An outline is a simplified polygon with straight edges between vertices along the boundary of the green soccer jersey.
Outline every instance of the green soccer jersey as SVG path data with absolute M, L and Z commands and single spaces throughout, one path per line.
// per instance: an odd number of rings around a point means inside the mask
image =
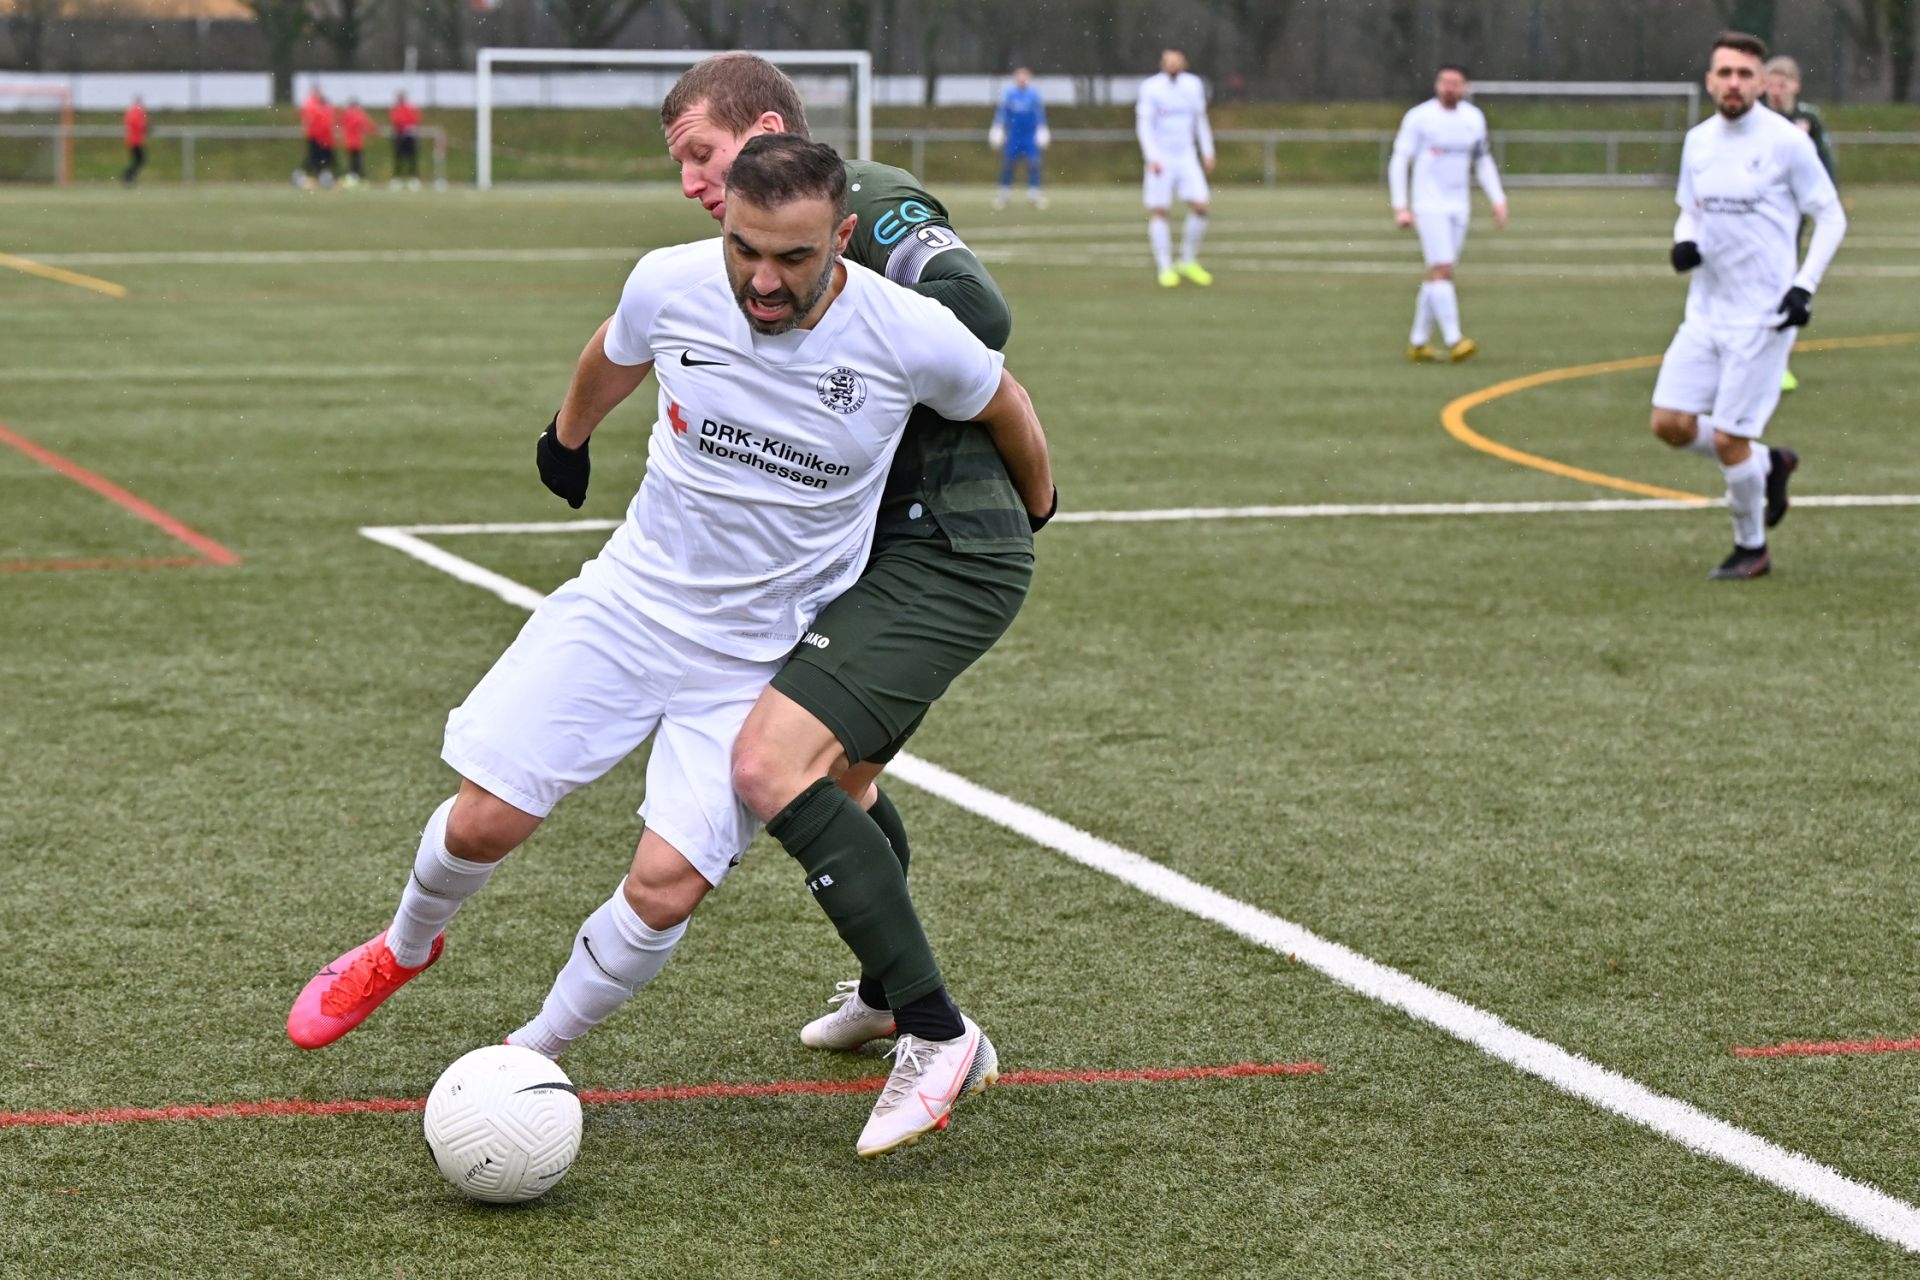
M 1815 146 L 1819 158 L 1829 177 L 1837 182 L 1837 174 L 1824 120 L 1820 112 L 1810 104 L 1799 102 L 1793 111 L 1787 114 L 1789 119 L 1799 123 L 1804 122 L 1809 136 Z
M 951 422 L 918 405 L 903 436 L 883 491 L 875 545 L 897 538 L 944 536 L 957 552 L 989 552 L 1032 548 L 1027 512 L 986 429 L 978 424 Z M 903 169 L 866 161 L 848 161 L 849 203 L 858 220 L 846 257 L 948 306 L 973 333 L 995 350 L 1004 347 L 1012 321 L 1004 297 L 984 267 L 952 230 L 946 209 Z

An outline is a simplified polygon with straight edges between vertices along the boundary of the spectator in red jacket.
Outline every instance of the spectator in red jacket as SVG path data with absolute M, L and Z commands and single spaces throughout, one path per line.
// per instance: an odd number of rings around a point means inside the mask
M 310 188 L 316 184 L 326 188 L 333 184 L 335 119 L 334 109 L 316 85 L 300 108 L 303 130 L 306 141 L 306 160 L 300 185 Z
M 367 139 L 373 131 L 373 121 L 354 99 L 350 99 L 339 119 L 340 131 L 347 151 L 348 170 L 343 183 L 350 187 L 359 185 L 364 181 L 363 150 Z
M 420 110 L 409 102 L 405 93 L 399 92 L 390 111 L 390 125 L 392 133 L 394 153 L 392 184 L 398 185 L 404 176 L 410 187 L 417 189 L 420 185 L 418 170 L 417 135 L 421 120 Z
M 141 96 L 135 95 L 123 118 L 126 145 L 129 153 L 129 165 L 122 175 L 123 184 L 133 185 L 145 161 L 145 143 L 148 127 L 148 118 Z

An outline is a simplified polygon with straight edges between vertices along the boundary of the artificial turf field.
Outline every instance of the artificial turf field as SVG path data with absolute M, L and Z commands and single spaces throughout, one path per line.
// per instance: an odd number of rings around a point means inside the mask
M 45 1113 L 243 1102 L 421 1097 L 447 1061 L 523 1022 L 632 851 L 641 760 L 572 798 L 452 926 L 446 958 L 343 1043 L 308 1055 L 284 1039 L 285 1008 L 316 966 L 386 922 L 424 817 L 452 785 L 437 755 L 443 719 L 525 620 L 521 608 L 364 537 L 361 527 L 576 519 L 534 477 L 531 446 L 638 249 L 712 233 L 672 191 L 313 195 L 258 189 L 0 191 L 1 251 L 125 286 L 125 298 L 0 269 L 0 425 L 230 549 L 238 565 L 150 566 L 201 554 L 18 447 L 0 448 L 0 937 L 0 1275 L 382 1275 L 1547 1275 L 1904 1274 L 1919 1237 L 1896 1205 L 1876 1233 L 1784 1190 L 1797 1152 L 1904 1202 L 1920 1202 L 1920 1057 L 1903 1052 L 1743 1058 L 1734 1047 L 1916 1036 L 1916 508 L 1805 506 L 1779 529 L 1771 579 L 1707 584 L 1730 539 L 1723 512 L 1658 509 L 1059 522 L 1042 534 L 1036 590 L 1012 633 L 945 700 L 914 744 L 916 757 L 1333 942 L 1769 1143 L 1741 1173 L 1339 983 L 1318 950 L 1261 946 L 904 780 L 892 787 L 914 838 L 916 897 L 956 995 L 996 1040 L 1006 1071 L 1089 1073 L 1245 1063 L 1318 1064 L 1306 1075 L 1006 1086 L 962 1106 L 950 1131 L 876 1163 L 853 1156 L 867 1095 L 797 1093 L 590 1106 L 580 1161 L 552 1195 L 516 1211 L 468 1206 L 435 1175 L 409 1113 L 44 1126 Z M 1636 495 L 1489 457 L 1441 429 L 1447 403 L 1527 374 L 1660 352 L 1684 294 L 1664 265 L 1668 192 L 1517 192 L 1507 233 L 1478 220 L 1459 277 L 1474 362 L 1413 368 L 1401 359 L 1419 260 L 1373 190 L 1220 191 L 1208 247 L 1213 289 L 1155 287 L 1132 190 L 1058 189 L 1050 210 L 989 212 L 985 189 L 943 192 L 1015 306 L 1010 359 L 1049 427 L 1066 512 L 1615 500 Z M 583 1088 L 846 1081 L 883 1074 L 883 1060 L 808 1053 L 793 1033 L 850 970 L 787 857 L 765 840 L 702 909 L 666 974 L 564 1063 Z M 1797 495 L 1920 494 L 1915 345 L 1807 351 L 1769 437 L 1803 451 Z M 1647 367 L 1518 389 L 1471 410 L 1471 430 L 1520 451 L 1660 489 L 1717 494 L 1718 471 L 1646 434 Z M 1807 339 L 1920 333 L 1920 196 L 1867 187 Z M 565 580 L 603 533 L 438 535 L 440 548 L 538 591 Z M 587 518 L 617 519 L 638 480 L 649 416 L 633 406 L 602 427 Z

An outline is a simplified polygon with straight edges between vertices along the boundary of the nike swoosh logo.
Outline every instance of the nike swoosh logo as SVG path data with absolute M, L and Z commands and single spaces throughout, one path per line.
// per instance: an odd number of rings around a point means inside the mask
M 690 351 L 683 351 L 680 362 L 683 367 L 715 366 L 724 366 L 730 362 L 692 359 Z

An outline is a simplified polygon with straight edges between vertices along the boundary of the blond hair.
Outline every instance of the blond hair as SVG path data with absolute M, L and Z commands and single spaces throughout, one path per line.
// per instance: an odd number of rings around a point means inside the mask
M 1781 75 L 1798 83 L 1802 78 L 1801 68 L 1794 58 L 1787 56 L 1777 56 L 1765 63 L 1764 72 L 1771 75 Z

